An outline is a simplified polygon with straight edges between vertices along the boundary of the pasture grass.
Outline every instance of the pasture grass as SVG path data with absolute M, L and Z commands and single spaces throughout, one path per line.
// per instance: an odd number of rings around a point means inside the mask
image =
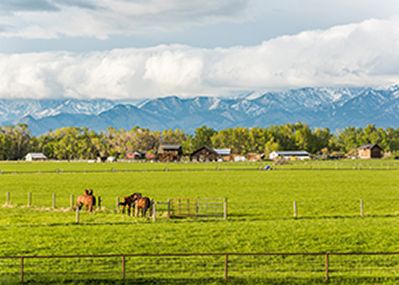
M 301 170 L 279 171 L 213 171 L 168 172 L 60 173 L 14 174 L 0 175 L 0 205 L 4 204 L 6 192 L 11 192 L 11 206 L 0 207 L 0 256 L 13 255 L 110 254 L 135 253 L 234 252 L 332 252 L 399 251 L 399 170 L 349 170 L 343 171 L 314 169 L 306 171 Z M 167 219 L 160 216 L 155 223 L 148 219 L 130 217 L 115 213 L 115 197 L 127 195 L 134 192 L 140 192 L 158 201 L 163 201 L 175 197 L 228 197 L 228 221 L 218 219 Z M 324 261 L 320 257 L 273 259 L 245 257 L 232 257 L 230 271 L 232 284 L 272 283 L 277 284 L 297 284 L 322 283 L 324 275 Z M 223 260 L 214 257 L 185 259 L 175 257 L 167 259 L 141 258 L 127 258 L 127 278 L 144 283 L 154 281 L 165 284 L 175 283 L 184 284 L 222 283 L 223 271 Z M 28 260 L 26 266 L 26 279 L 31 282 L 43 282 L 47 280 L 67 283 L 82 282 L 94 282 L 107 284 L 120 282 L 120 259 L 80 260 Z M 396 284 L 398 280 L 399 257 L 331 257 L 331 283 L 336 284 L 365 284 L 369 283 Z M 75 224 L 75 213 L 69 210 L 69 194 L 79 195 L 88 186 L 103 198 L 102 210 L 91 213 L 81 212 L 81 224 Z M 18 260 L 0 260 L 0 283 L 18 282 Z M 28 171 L 35 169 L 52 169 L 54 163 L 42 163 L 26 164 L 16 164 Z M 64 163 L 71 169 L 82 169 L 90 164 Z M 147 167 L 147 164 L 119 163 L 117 167 Z M 365 218 L 359 215 L 359 199 L 364 199 Z M 293 219 L 293 200 L 297 200 L 299 215 L 297 219 Z M 170 167 L 199 167 L 201 164 L 171 164 Z M 28 191 L 33 193 L 32 208 L 26 207 Z M 56 193 L 56 209 L 52 209 L 51 194 Z M 252 168 L 254 164 L 243 164 Z

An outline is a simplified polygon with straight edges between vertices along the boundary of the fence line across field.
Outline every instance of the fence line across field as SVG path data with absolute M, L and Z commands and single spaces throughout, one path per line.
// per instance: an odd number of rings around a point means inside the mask
M 340 267 L 334 267 L 334 263 L 338 265 L 345 264 L 346 260 L 339 260 L 338 257 L 348 257 L 352 261 L 356 261 L 355 257 L 365 257 L 372 258 L 366 261 L 367 265 L 363 267 L 370 271 L 370 264 L 375 256 L 379 258 L 376 263 L 375 270 L 384 271 L 384 267 L 393 267 L 392 274 L 387 277 L 396 279 L 399 277 L 399 260 L 395 260 L 399 257 L 399 252 L 284 252 L 280 253 L 270 252 L 257 252 L 253 253 L 241 252 L 222 252 L 218 253 L 148 253 L 104 254 L 90 255 L 92 254 L 74 255 L 40 255 L 32 256 L 26 255 L 4 256 L 0 256 L 0 261 L 9 260 L 19 261 L 19 273 L 14 273 L 14 277 L 19 276 L 19 281 L 23 284 L 26 280 L 27 274 L 36 274 L 26 270 L 27 260 L 78 260 L 88 259 L 94 261 L 100 259 L 120 259 L 120 275 L 119 279 L 127 280 L 127 267 L 134 267 L 135 263 L 128 263 L 126 258 L 136 258 L 155 259 L 155 263 L 151 261 L 150 271 L 145 272 L 152 276 L 158 274 L 156 264 L 161 264 L 161 259 L 172 258 L 179 260 L 187 258 L 218 258 L 220 265 L 213 268 L 206 268 L 202 272 L 194 266 L 193 271 L 190 276 L 192 278 L 195 273 L 211 271 L 216 274 L 218 279 L 224 279 L 224 281 L 229 281 L 230 277 L 240 278 L 241 274 L 245 278 L 243 267 L 253 266 L 252 271 L 261 271 L 262 278 L 275 273 L 281 273 L 285 268 L 287 274 L 291 273 L 295 279 L 299 271 L 285 265 L 291 261 L 288 258 L 300 257 L 302 262 L 309 258 L 314 258 L 318 257 L 321 259 L 315 261 L 307 260 L 312 263 L 311 267 L 318 266 L 317 270 L 310 268 L 304 271 L 310 273 L 316 273 L 318 277 L 328 281 L 333 278 L 332 271 L 334 276 L 345 276 L 345 273 L 350 273 L 356 271 L 361 272 L 362 268 L 354 268 L 349 265 L 348 270 Z M 262 264 L 261 258 L 279 258 L 277 264 L 277 269 L 270 268 L 265 270 L 255 265 L 271 266 L 269 263 Z M 397 258 L 385 264 L 380 262 L 386 256 Z M 254 261 L 248 260 L 243 260 L 244 257 L 253 258 Z M 352 274 L 348 274 L 348 278 L 357 278 Z M 166 271 L 170 274 L 173 274 L 173 270 L 168 267 L 171 271 Z M 90 275 L 94 280 L 95 277 L 92 272 Z M 4 272 L 4 268 L 0 268 L 0 272 Z M 165 269 L 158 268 L 161 273 Z M 70 274 L 74 273 L 66 270 Z M 0 278 L 2 277 L 2 273 L 0 273 Z M 18 266 L 17 263 L 13 266 Z
M 18 171 L 0 170 L 0 175 L 27 174 L 77 174 L 81 173 L 85 174 L 94 173 L 129 173 L 152 172 L 199 172 L 218 171 L 216 172 L 225 171 L 260 171 L 264 172 L 273 171 L 298 171 L 315 170 L 338 171 L 348 171 L 352 170 L 367 171 L 383 171 L 390 170 L 395 171 L 399 170 L 399 166 L 382 165 L 378 166 L 357 165 L 351 166 L 326 166 L 320 165 L 298 166 L 279 166 L 271 165 L 271 168 L 265 169 L 265 163 L 256 167 L 219 167 L 221 166 L 212 167 L 174 168 L 169 168 L 169 167 L 150 169 L 151 168 L 143 169 L 120 169 L 114 168 L 110 169 L 78 170 L 65 170 L 61 169 L 49 170 L 36 170 Z
M 228 203 L 227 198 L 208 198 L 204 197 L 200 198 L 171 198 L 166 201 L 153 201 L 153 206 L 152 215 L 155 221 L 156 214 L 166 214 L 166 217 L 173 218 L 204 218 L 211 217 L 227 219 L 228 211 Z M 388 202 L 399 201 L 396 197 L 392 199 L 372 199 L 368 200 L 362 199 L 355 200 L 350 201 L 346 200 L 341 202 L 346 203 L 348 207 L 353 203 L 353 207 L 350 208 L 355 216 L 355 209 L 358 208 L 358 215 L 361 217 L 373 216 L 373 212 L 367 211 L 367 205 L 383 205 L 383 202 Z M 318 204 L 325 201 L 321 199 L 293 200 L 292 216 L 295 220 L 301 217 L 309 217 L 312 215 L 307 215 L 301 206 L 305 204 L 308 210 L 310 204 Z M 58 209 L 57 203 L 61 200 L 54 192 L 48 195 L 51 204 L 50 209 Z M 29 208 L 34 208 L 35 202 L 35 197 L 31 191 L 26 194 L 27 200 L 25 205 Z M 8 207 L 13 205 L 20 206 L 21 204 L 19 196 L 19 204 L 12 204 L 12 192 L 6 192 L 4 206 Z M 74 210 L 76 206 L 75 195 L 70 194 L 68 203 L 60 203 L 58 204 L 68 205 L 69 209 Z M 103 203 L 103 198 L 97 195 L 97 208 L 101 211 Z M 119 207 L 120 197 L 116 197 L 115 202 L 115 212 L 120 213 Z M 43 201 L 43 196 L 41 193 L 40 200 Z M 67 201 L 66 194 L 62 197 Z M 45 205 L 40 205 L 36 204 L 36 206 L 42 207 Z M 282 204 L 283 200 L 277 203 Z M 313 206 L 313 210 L 318 208 Z

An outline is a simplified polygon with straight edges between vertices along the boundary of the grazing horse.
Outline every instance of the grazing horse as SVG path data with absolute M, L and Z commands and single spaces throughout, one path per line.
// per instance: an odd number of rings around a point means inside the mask
M 123 201 L 118 203 L 119 206 L 122 206 L 122 212 L 124 215 L 125 211 L 126 206 L 127 208 L 127 212 L 130 217 L 131 213 L 131 208 L 135 209 L 134 208 L 135 204 L 135 197 L 140 197 L 142 196 L 141 193 L 135 193 L 128 196 L 125 196 L 123 199 Z
M 78 206 L 79 210 L 83 207 L 81 206 L 85 206 L 86 210 L 87 210 L 90 212 L 94 211 L 93 210 L 93 206 L 97 205 L 96 204 L 96 199 L 94 195 L 93 194 L 93 190 L 91 189 L 85 189 L 84 192 L 84 194 L 77 197 L 76 206 L 77 208 Z
M 141 196 L 141 194 L 137 193 L 136 193 L 132 195 L 134 202 L 135 210 L 135 214 L 136 218 L 139 214 L 140 211 L 142 215 L 144 218 L 146 215 L 147 210 L 151 207 L 152 207 L 153 202 L 149 199 L 151 198 Z

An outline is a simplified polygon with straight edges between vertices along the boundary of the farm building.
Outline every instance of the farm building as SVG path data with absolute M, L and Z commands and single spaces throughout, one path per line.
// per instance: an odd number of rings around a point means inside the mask
M 108 156 L 106 160 L 108 162 L 116 162 L 117 160 L 115 156 Z
M 358 157 L 362 159 L 380 158 L 384 155 L 382 155 L 383 150 L 379 145 L 375 144 L 367 144 L 358 148 Z
M 145 157 L 145 153 L 144 152 L 136 151 L 135 152 L 129 153 L 126 154 L 126 158 L 132 160 L 139 160 L 147 158 Z
M 154 153 L 148 152 L 146 153 L 145 154 L 145 159 L 149 161 L 155 161 L 157 157 L 156 156 Z
M 248 161 L 260 161 L 264 159 L 265 158 L 265 154 L 252 153 L 248 153 L 246 157 Z
M 28 161 L 40 161 L 47 160 L 47 157 L 42 153 L 29 153 L 25 156 L 25 160 Z
M 247 158 L 243 155 L 232 155 L 232 160 L 235 162 L 242 162 L 247 161 Z
M 205 146 L 194 151 L 190 156 L 190 160 L 193 161 L 202 162 L 217 161 L 219 158 L 219 154 L 213 149 L 209 147 Z
M 303 160 L 310 159 L 310 154 L 306 151 L 274 151 L 270 153 L 269 158 L 272 160 L 280 159 L 293 160 Z
M 164 162 L 178 161 L 181 159 L 182 153 L 182 149 L 181 145 L 169 145 L 163 144 L 165 145 L 160 145 L 158 149 L 158 157 L 159 161 Z
M 231 153 L 231 149 L 227 148 L 222 148 L 224 149 L 214 149 L 214 151 L 218 154 L 219 158 L 218 160 L 221 161 L 230 161 L 232 158 Z

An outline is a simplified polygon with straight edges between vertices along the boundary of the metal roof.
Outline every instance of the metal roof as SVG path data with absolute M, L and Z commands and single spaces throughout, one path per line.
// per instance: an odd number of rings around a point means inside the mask
M 276 154 L 283 156 L 309 156 L 310 154 L 306 151 L 275 151 Z
M 193 155 L 200 151 L 204 149 L 208 150 L 209 152 L 217 154 L 217 153 L 214 149 L 207 146 L 202 146 L 204 147 L 201 147 L 192 152 L 191 155 Z
M 165 144 L 163 144 L 159 146 L 160 149 L 164 149 L 175 150 L 179 150 L 181 147 L 181 145 L 175 145 L 169 144 L 171 145 Z
M 214 149 L 215 152 L 219 155 L 230 155 L 231 153 L 231 149 L 227 148 L 223 148 L 225 149 Z
M 381 147 L 377 144 L 366 144 L 361 146 L 360 145 L 359 149 L 373 149 L 371 148 L 377 147 L 381 149 Z
M 29 153 L 25 156 L 31 156 L 33 158 L 46 158 L 46 156 L 42 153 Z

